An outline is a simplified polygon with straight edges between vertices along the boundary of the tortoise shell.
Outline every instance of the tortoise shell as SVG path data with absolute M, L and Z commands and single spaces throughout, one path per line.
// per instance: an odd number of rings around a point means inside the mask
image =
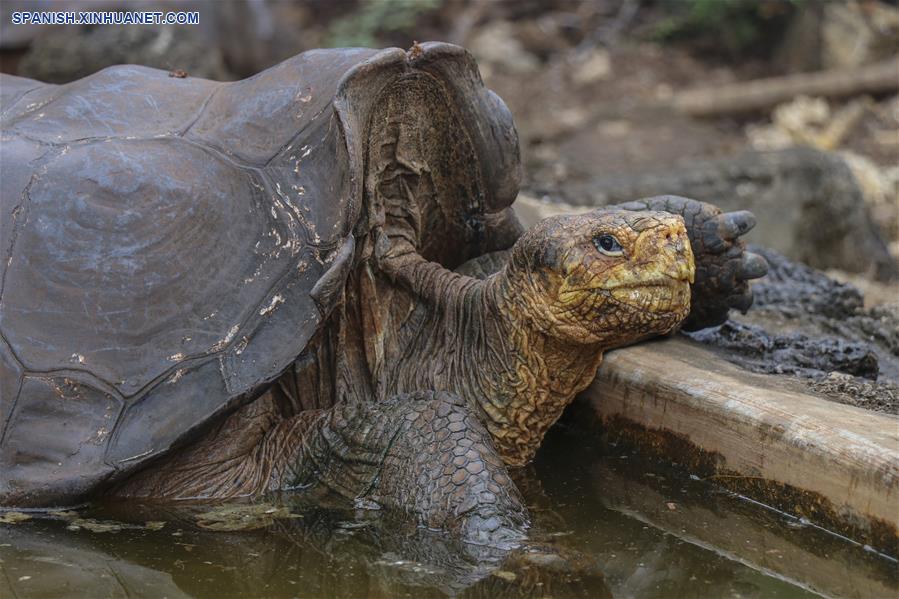
M 196 435 L 198 431 L 257 396 L 298 357 L 338 300 L 356 252 L 354 234 L 363 223 L 366 131 L 383 91 L 411 73 L 433 79 L 469 140 L 480 169 L 479 213 L 493 212 L 510 204 L 517 189 L 517 140 L 503 104 L 484 88 L 472 57 L 464 50 L 444 44 L 425 44 L 412 51 L 351 49 L 307 51 L 246 80 L 229 83 L 171 77 L 166 72 L 138 66 L 116 66 L 60 87 L 5 75 L 0 78 L 2 129 L 0 338 L 0 505 L 38 506 L 79 502 L 102 484 L 114 482 Z

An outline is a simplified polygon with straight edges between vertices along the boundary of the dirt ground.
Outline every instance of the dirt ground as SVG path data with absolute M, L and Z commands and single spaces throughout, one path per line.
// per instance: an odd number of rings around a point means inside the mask
M 864 191 L 871 213 L 895 258 L 899 252 L 899 96 L 891 94 L 876 97 L 859 96 L 837 99 L 803 98 L 760 112 L 699 119 L 671 110 L 671 99 L 678 91 L 698 86 L 711 87 L 780 74 L 779 63 L 755 61 L 725 64 L 679 47 L 671 47 L 629 38 L 607 48 L 597 47 L 558 55 L 532 71 L 490 61 L 500 51 L 481 51 L 488 56 L 480 62 L 487 84 L 504 98 L 515 116 L 521 138 L 526 174 L 524 191 L 533 197 L 583 204 L 593 185 L 611 176 L 620 177 L 685 167 L 710 159 L 724 159 L 752 151 L 806 146 L 844 155 Z M 830 132 L 847 120 L 852 121 L 835 135 Z M 472 51 L 479 53 L 478 36 Z

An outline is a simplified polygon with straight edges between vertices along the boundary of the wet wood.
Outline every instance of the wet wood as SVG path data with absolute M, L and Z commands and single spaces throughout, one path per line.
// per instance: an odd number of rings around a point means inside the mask
M 610 434 L 622 429 L 637 430 L 636 441 L 658 449 L 664 436 L 669 440 L 663 451 L 682 446 L 694 449 L 695 456 L 673 455 L 670 459 L 703 470 L 702 476 L 718 477 L 722 483 L 735 482 L 762 483 L 742 486 L 741 491 L 769 504 L 783 503 L 775 488 L 789 490 L 787 511 L 814 514 L 809 517 L 849 524 L 852 530 L 868 531 L 881 550 L 895 551 L 899 512 L 899 418 L 833 402 L 805 391 L 802 385 L 785 377 L 750 374 L 701 346 L 682 337 L 643 344 L 609 353 L 587 395 Z M 815 523 L 832 528 L 833 522 L 824 521 Z M 805 502 L 816 504 L 812 506 L 796 505 Z
M 875 93 L 888 93 L 899 89 L 899 60 L 892 59 L 873 65 L 857 68 L 797 74 L 687 90 L 675 94 L 671 102 L 676 109 L 689 115 L 702 117 L 765 110 L 800 95 L 821 96 L 832 98 Z

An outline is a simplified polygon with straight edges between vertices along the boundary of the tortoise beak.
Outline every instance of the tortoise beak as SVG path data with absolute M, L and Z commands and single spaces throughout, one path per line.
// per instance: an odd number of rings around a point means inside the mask
M 635 252 L 636 256 L 645 256 L 648 262 L 647 267 L 654 271 L 659 278 L 672 279 L 676 281 L 686 281 L 692 284 L 695 280 L 695 264 L 694 257 L 685 226 L 682 218 L 676 217 L 669 222 L 661 232 L 657 229 L 642 233 L 636 243 Z

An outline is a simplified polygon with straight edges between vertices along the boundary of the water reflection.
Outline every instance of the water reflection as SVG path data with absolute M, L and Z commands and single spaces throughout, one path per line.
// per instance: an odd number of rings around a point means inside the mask
M 710 597 L 805 597 L 820 593 L 853 597 L 895 595 L 898 588 L 896 565 L 814 531 L 790 528 L 781 519 L 725 495 L 710 493 L 707 485 L 639 461 L 634 455 L 598 445 L 589 434 L 560 430 L 550 438 L 535 467 L 518 474 L 518 481 L 537 524 L 528 546 L 511 552 L 454 543 L 437 533 L 400 525 L 379 512 L 313 507 L 305 497 L 271 498 L 272 507 L 251 508 L 249 515 L 231 512 L 207 514 L 217 506 L 167 507 L 112 504 L 0 527 L 0 597 L 56 597 L 63 595 L 102 597 L 444 597 Z M 258 529 L 224 531 L 243 519 Z M 91 521 L 122 523 L 117 530 L 91 525 Z
M 235 532 L 211 532 L 195 527 L 185 512 L 162 514 L 169 524 L 160 531 L 126 527 L 116 532 L 97 533 L 85 528 L 70 531 L 68 522 L 60 519 L 42 519 L 3 528 L 2 567 L 10 592 L 3 597 L 49 597 L 76 591 L 79 596 L 260 597 L 318 596 L 323 597 L 436 597 L 462 594 L 473 597 L 520 596 L 608 596 L 599 568 L 583 569 L 583 556 L 575 554 L 573 559 L 551 545 L 530 544 L 526 550 L 509 553 L 482 547 L 456 545 L 429 531 L 404 528 L 368 514 L 358 517 L 338 510 L 300 510 L 300 518 L 278 519 L 265 529 Z M 91 513 L 94 517 L 118 515 L 107 511 L 103 514 Z

